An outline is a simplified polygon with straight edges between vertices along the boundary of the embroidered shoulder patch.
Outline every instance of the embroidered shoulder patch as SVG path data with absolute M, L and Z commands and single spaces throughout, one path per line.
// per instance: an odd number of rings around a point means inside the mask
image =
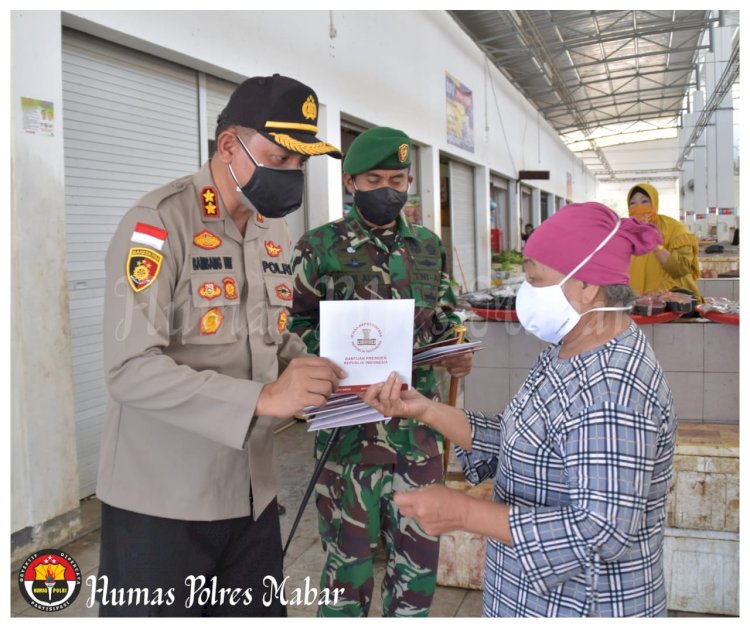
M 131 288 L 136 292 L 140 292 L 152 284 L 155 280 L 160 270 L 163 258 L 161 254 L 147 248 L 135 247 L 130 249 L 126 264 L 126 274 Z

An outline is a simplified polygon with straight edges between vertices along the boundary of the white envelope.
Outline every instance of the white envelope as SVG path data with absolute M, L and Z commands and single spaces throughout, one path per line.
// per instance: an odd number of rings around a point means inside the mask
M 406 388 L 411 384 L 414 313 L 414 299 L 409 299 L 381 300 L 321 301 L 320 306 L 320 355 L 330 359 L 347 373 L 347 377 L 339 382 L 338 393 L 362 392 L 370 385 L 386 380 L 391 372 L 396 371 Z

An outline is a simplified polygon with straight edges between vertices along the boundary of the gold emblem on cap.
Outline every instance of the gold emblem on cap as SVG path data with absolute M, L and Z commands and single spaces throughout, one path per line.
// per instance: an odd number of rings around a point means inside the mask
M 409 149 L 408 144 L 404 143 L 399 146 L 397 154 L 398 156 L 399 162 L 404 163 L 408 158 L 409 153 Z
M 306 119 L 313 120 L 317 119 L 317 106 L 315 100 L 311 94 L 302 105 L 302 114 Z

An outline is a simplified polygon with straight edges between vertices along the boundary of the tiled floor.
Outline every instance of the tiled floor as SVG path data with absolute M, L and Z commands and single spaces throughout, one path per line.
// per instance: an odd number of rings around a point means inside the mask
M 281 481 L 279 500 L 288 510 L 281 518 L 282 539 L 285 543 L 314 466 L 312 455 L 312 438 L 302 423 L 293 422 L 277 434 L 277 458 Z M 318 533 L 314 506 L 310 503 L 306 509 L 287 553 L 284 574 L 289 576 L 288 587 L 303 587 L 305 578 L 309 576 L 311 586 L 317 586 L 324 559 Z M 87 576 L 97 574 L 99 554 L 99 533 L 98 529 L 99 503 L 94 499 L 82 502 L 82 517 L 85 529 L 92 530 L 70 544 L 61 548 L 75 559 L 81 569 L 84 584 Z M 449 587 L 438 587 L 430 613 L 430 617 L 479 617 L 481 613 L 481 592 Z M 20 595 L 17 580 L 18 565 L 12 565 L 11 582 L 11 616 L 30 617 L 48 615 L 30 607 Z M 54 614 L 55 617 L 96 617 L 98 612 L 95 604 L 89 608 L 84 594 L 91 589 L 87 586 L 71 606 Z M 370 616 L 380 616 L 381 594 L 378 589 L 383 573 L 383 561 L 381 555 L 375 567 L 376 588 Z M 317 606 L 288 607 L 289 617 L 313 617 Z

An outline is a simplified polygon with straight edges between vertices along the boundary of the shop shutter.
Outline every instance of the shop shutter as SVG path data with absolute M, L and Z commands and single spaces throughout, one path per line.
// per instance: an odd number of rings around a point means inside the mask
M 451 256 L 453 261 L 452 270 L 454 278 L 462 287 L 458 291 L 464 290 L 469 291 L 476 289 L 476 219 L 475 214 L 473 169 L 469 166 L 455 161 L 449 161 L 451 224 L 452 238 L 452 249 Z
M 100 440 L 107 399 L 102 362 L 102 320 L 105 276 L 104 260 L 107 247 L 118 222 L 130 206 L 145 193 L 171 180 L 194 171 L 200 165 L 197 73 L 186 68 L 67 29 L 63 35 L 63 112 L 65 167 L 65 201 L 68 255 L 67 267 L 73 359 L 77 447 L 81 498 L 95 492 Z

